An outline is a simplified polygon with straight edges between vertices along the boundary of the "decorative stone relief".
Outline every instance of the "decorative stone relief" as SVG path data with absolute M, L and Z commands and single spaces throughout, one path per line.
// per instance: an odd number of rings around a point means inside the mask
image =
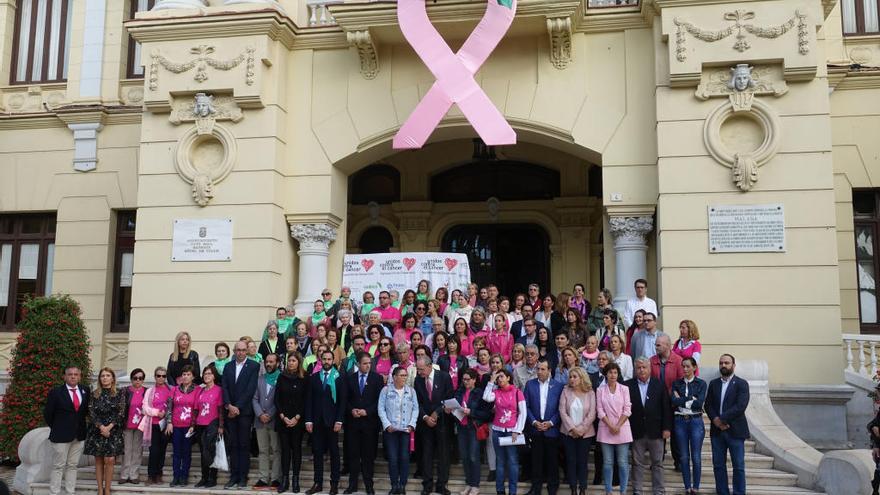
M 180 176 L 188 183 L 192 185 L 192 196 L 194 201 L 201 206 L 206 206 L 214 196 L 214 185 L 224 179 L 231 171 L 237 156 L 237 143 L 230 131 L 223 126 L 215 123 L 217 113 L 212 98 L 203 93 L 197 93 L 186 115 L 179 106 L 172 113 L 171 122 L 176 117 L 178 123 L 188 120 L 196 123 L 180 140 L 176 155 L 175 166 Z
M 739 64 L 731 69 L 727 85 L 729 91 L 728 100 L 711 112 L 704 125 L 704 142 L 711 156 L 721 164 L 731 169 L 733 182 L 743 192 L 751 190 L 758 180 L 758 168 L 775 156 L 780 140 L 780 123 L 776 112 L 768 105 L 755 97 L 759 84 L 753 77 L 752 68 L 747 64 Z
M 708 68 L 703 71 L 700 83 L 695 92 L 695 96 L 701 100 L 707 100 L 712 97 L 724 97 L 737 94 L 752 95 L 766 95 L 781 96 L 788 92 L 788 87 L 783 77 L 781 65 L 757 65 L 752 67 L 747 64 L 737 64 L 735 68 L 721 67 Z M 741 82 L 745 81 L 743 89 L 736 89 L 737 76 Z
M 866 46 L 857 46 L 850 49 L 849 53 L 849 57 L 852 62 L 858 64 L 863 65 L 867 65 L 871 63 L 874 57 L 874 51 L 870 48 Z
M 45 91 L 39 86 L 29 86 L 25 92 L 9 92 L 5 99 L 5 111 L 12 113 L 32 113 L 48 111 L 52 111 L 61 106 L 67 104 L 66 95 L 64 91 L 57 90 Z
M 243 113 L 231 96 L 215 96 L 197 92 L 193 99 L 175 99 L 168 121 L 175 125 L 185 122 L 195 122 L 199 134 L 210 134 L 214 126 L 215 121 L 222 120 L 227 120 L 237 123 L 243 119 Z
M 380 205 L 375 201 L 370 201 L 367 206 L 368 213 L 371 225 L 379 225 L 380 209 Z
M 555 68 L 561 70 L 566 68 L 571 61 L 571 53 L 572 47 L 571 42 L 572 38 L 571 19 L 568 17 L 560 18 L 548 18 L 546 21 L 550 42 L 550 56 L 551 62 Z
M 208 79 L 207 67 L 223 71 L 228 71 L 239 66 L 244 61 L 246 65 L 245 82 L 249 86 L 254 84 L 255 71 L 254 67 L 255 51 L 254 47 L 246 47 L 242 53 L 232 59 L 220 60 L 211 57 L 215 50 L 214 46 L 206 45 L 199 45 L 191 48 L 189 52 L 197 57 L 192 60 L 181 63 L 172 62 L 161 54 L 157 49 L 151 53 L 151 62 L 149 68 L 149 89 L 155 92 L 158 88 L 160 66 L 172 73 L 179 74 L 187 72 L 195 68 L 196 72 L 192 78 L 200 84 Z
M 337 228 L 329 224 L 319 223 L 321 224 L 295 224 L 290 226 L 291 236 L 300 243 L 300 250 L 320 250 L 327 251 L 329 248 L 329 244 L 335 241 L 337 236 Z
M 357 31 L 350 31 L 346 33 L 348 43 L 357 49 L 360 65 L 360 71 L 363 77 L 369 80 L 373 79 L 378 75 L 379 69 L 378 54 L 377 47 L 368 30 L 359 30 Z
M 744 52 L 751 48 L 746 32 L 760 38 L 774 39 L 783 35 L 796 26 L 799 52 L 802 56 L 810 52 L 808 32 L 807 16 L 799 10 L 795 12 L 794 16 L 784 23 L 779 25 L 762 27 L 746 22 L 752 20 L 756 17 L 754 11 L 740 10 L 724 13 L 724 19 L 733 22 L 731 26 L 715 31 L 702 29 L 678 17 L 673 20 L 676 27 L 676 38 L 675 43 L 676 59 L 680 62 L 687 60 L 687 33 L 699 40 L 710 43 L 725 39 L 735 33 L 736 42 L 731 47 L 740 52 Z
M 497 222 L 499 215 L 500 206 L 500 201 L 497 197 L 493 196 L 488 198 L 486 202 L 487 210 L 490 221 Z
M 638 216 L 634 217 L 616 216 L 609 217 L 609 230 L 615 242 L 628 242 L 645 244 L 648 232 L 649 234 L 653 228 L 653 218 L 650 216 Z
M 124 104 L 130 106 L 137 106 L 142 105 L 144 98 L 144 90 L 142 86 L 128 88 L 123 90 L 122 99 Z
M 107 342 L 105 345 L 105 351 L 104 366 L 108 366 L 114 369 L 127 369 L 128 349 L 128 342 Z

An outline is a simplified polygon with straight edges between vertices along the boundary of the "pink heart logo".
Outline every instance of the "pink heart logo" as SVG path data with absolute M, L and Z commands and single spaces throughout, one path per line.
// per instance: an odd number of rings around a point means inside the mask
M 374 261 L 371 259 L 364 259 L 360 262 L 363 267 L 365 271 L 369 271 L 374 265 Z
M 458 262 L 457 260 L 450 258 L 446 258 L 445 260 L 445 264 L 448 270 L 450 271 L 454 269 L 457 266 Z
M 406 266 L 407 270 L 411 270 L 411 268 L 415 265 L 416 261 L 414 258 L 403 258 L 403 264 Z

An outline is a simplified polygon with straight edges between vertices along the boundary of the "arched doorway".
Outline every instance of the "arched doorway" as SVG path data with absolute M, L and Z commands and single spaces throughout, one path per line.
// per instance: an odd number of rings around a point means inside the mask
M 501 294 L 511 296 L 519 291 L 525 293 L 529 283 L 537 282 L 541 287 L 549 287 L 550 275 L 550 254 L 547 233 L 540 226 L 533 224 L 471 224 L 452 227 L 443 236 L 442 250 L 451 252 L 468 254 L 472 280 L 481 286 L 492 283 L 497 285 Z

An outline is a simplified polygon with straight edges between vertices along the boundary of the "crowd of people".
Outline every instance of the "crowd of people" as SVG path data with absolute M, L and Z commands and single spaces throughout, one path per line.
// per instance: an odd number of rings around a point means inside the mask
M 735 358 L 727 353 L 719 358 L 720 377 L 708 384 L 697 376 L 703 359 L 698 326 L 691 320 L 680 321 L 676 339 L 659 329 L 657 304 L 647 294 L 647 281 L 635 280 L 635 295 L 619 311 L 606 288 L 598 292 L 592 305 L 582 284 L 576 284 L 571 293 L 543 294 L 536 284 L 508 299 L 493 285 L 449 291 L 423 280 L 401 295 L 394 291 L 368 292 L 357 302 L 345 286 L 337 299 L 326 289 L 310 314 L 298 319 L 291 306 L 279 307 L 257 340 L 247 335 L 232 344 L 216 343 L 215 358 L 203 368 L 187 332 L 178 333 L 167 365 L 154 368 L 154 386 L 145 387 L 146 372 L 139 368 L 130 372 L 131 386 L 117 387 L 113 369 L 101 368 L 95 389 L 82 385 L 78 368 L 65 369 L 64 384 L 50 391 L 44 414 L 54 451 L 49 493 L 74 492 L 79 455 L 94 455 L 99 495 L 110 494 L 116 457 L 122 457 L 119 484 L 138 484 L 142 451 L 148 445 L 147 484 L 162 484 L 167 444 L 173 448 L 171 486 L 188 486 L 193 445 L 199 446 L 201 478 L 194 487 L 217 487 L 216 448 L 221 437 L 229 460 L 229 488 L 248 487 L 252 452 L 259 458 L 255 488 L 299 492 L 304 444 L 312 447 L 315 477 L 307 495 L 324 492 L 324 457 L 330 458 L 329 494 L 337 495 L 342 475 L 349 476 L 345 494 L 357 492 L 362 479 L 367 495 L 375 495 L 374 470 L 380 439 L 388 465 L 392 495 L 405 493 L 412 460 L 422 481 L 422 494 L 450 495 L 448 484 L 451 463 L 462 463 L 465 485 L 460 495 L 478 495 L 482 477 L 494 482 L 497 494 L 517 495 L 517 482 L 531 482 L 528 495 L 555 494 L 563 481 L 577 495 L 586 494 L 592 464 L 592 484 L 603 484 L 606 493 L 643 490 L 643 480 L 650 471 L 651 493 L 664 493 L 663 459 L 668 449 L 688 495 L 700 492 L 705 413 L 709 420 L 716 493 L 730 494 L 726 458 L 731 457 L 734 494 L 745 494 L 744 441 L 750 435 L 744 414 L 749 400 L 748 382 L 734 375 Z

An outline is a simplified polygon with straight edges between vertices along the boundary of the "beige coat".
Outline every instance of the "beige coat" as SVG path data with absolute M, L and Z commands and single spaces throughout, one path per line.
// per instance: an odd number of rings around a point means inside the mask
M 562 434 L 570 436 L 585 437 L 592 437 L 596 435 L 594 427 L 594 422 L 596 418 L 596 395 L 592 390 L 584 394 L 574 391 L 571 387 L 566 386 L 562 393 L 559 404 L 559 410 L 562 424 L 560 430 Z M 569 413 L 570 408 L 576 394 L 581 399 L 584 409 L 584 415 L 583 419 L 579 424 L 575 424 Z

